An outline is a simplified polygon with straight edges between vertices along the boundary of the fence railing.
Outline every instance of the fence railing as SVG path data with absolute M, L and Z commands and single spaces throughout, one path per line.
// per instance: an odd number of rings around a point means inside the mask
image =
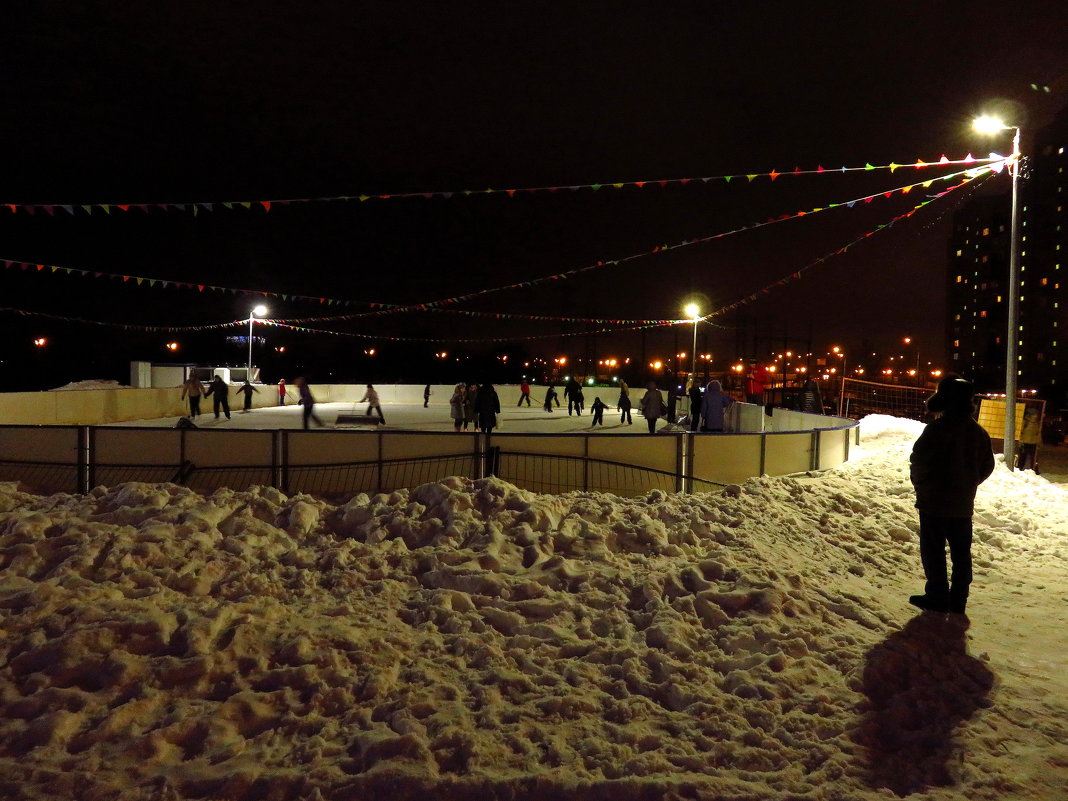
M 391 491 L 456 475 L 474 479 L 494 475 L 532 491 L 556 493 L 579 490 L 635 495 L 657 488 L 667 491 L 699 491 L 765 474 L 777 475 L 829 468 L 848 460 L 850 441 L 859 436 L 857 423 L 830 428 L 722 434 L 684 432 L 649 434 L 491 434 L 447 432 L 162 429 L 107 426 L 0 426 L 0 480 L 17 480 L 30 491 L 84 493 L 95 487 L 135 481 L 179 483 L 200 491 L 263 485 L 323 496 Z

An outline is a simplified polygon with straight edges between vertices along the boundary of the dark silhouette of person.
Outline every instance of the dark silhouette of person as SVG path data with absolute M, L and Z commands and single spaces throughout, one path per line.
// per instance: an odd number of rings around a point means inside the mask
M 258 390 L 246 379 L 242 386 L 238 389 L 238 393 L 244 395 L 243 406 L 243 412 L 250 412 L 252 407 L 252 393 L 258 393 Z
M 690 431 L 698 431 L 701 418 L 702 398 L 702 390 L 697 380 L 695 375 L 688 391 L 690 410 Z
M 555 402 L 556 406 L 559 407 L 560 403 L 554 387 L 551 383 L 547 388 L 543 409 L 548 412 L 553 412 L 553 403 Z
M 295 381 L 296 386 L 298 387 L 299 397 L 298 403 L 303 405 L 303 429 L 309 429 L 309 419 L 314 420 L 317 425 L 322 427 L 324 424 L 313 411 L 314 409 L 315 400 L 305 378 L 299 376 Z
M 213 379 L 204 395 L 212 395 L 214 416 L 217 420 L 220 416 L 220 408 L 225 414 L 226 419 L 231 419 L 228 398 L 229 388 L 218 374 Z
M 499 398 L 493 386 L 486 382 L 479 388 L 476 402 L 477 424 L 478 428 L 485 433 L 490 433 L 497 424 L 497 419 L 496 415 L 500 413 L 500 407 Z
M 603 413 L 607 406 L 603 403 L 599 397 L 596 397 L 591 409 L 593 416 L 591 427 L 598 425 L 603 425 Z
M 431 395 L 431 385 L 427 384 L 424 388 L 424 394 L 423 392 L 424 402 L 424 408 L 428 408 L 429 399 Z
M 803 383 L 799 398 L 799 410 L 806 413 L 824 415 L 824 409 L 819 386 L 815 380 L 809 378 Z
M 989 434 L 973 419 L 973 385 L 957 376 L 948 376 L 939 383 L 936 393 L 927 402 L 927 410 L 939 416 L 926 426 L 914 445 L 910 459 L 910 476 L 916 492 L 916 505 L 920 519 L 920 553 L 926 580 L 925 594 L 911 596 L 909 602 L 921 609 L 934 612 L 965 614 L 972 576 L 972 517 L 977 487 L 993 472 L 994 462 Z M 948 542 L 952 563 L 952 586 L 948 581 L 945 551 Z
M 617 402 L 617 407 L 621 413 L 621 424 L 625 423 L 629 425 L 633 423 L 631 411 L 632 409 L 629 393 L 621 391 L 620 396 Z

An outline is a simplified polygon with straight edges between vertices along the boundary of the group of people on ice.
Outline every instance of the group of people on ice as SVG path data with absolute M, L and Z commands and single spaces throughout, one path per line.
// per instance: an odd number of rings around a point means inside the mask
M 450 415 L 456 431 L 467 430 L 472 427 L 476 430 L 488 433 L 498 426 L 499 421 L 497 416 L 500 412 L 499 396 L 493 386 L 488 382 L 481 385 L 457 383 L 450 399 Z M 529 406 L 529 386 L 526 386 L 526 393 Z

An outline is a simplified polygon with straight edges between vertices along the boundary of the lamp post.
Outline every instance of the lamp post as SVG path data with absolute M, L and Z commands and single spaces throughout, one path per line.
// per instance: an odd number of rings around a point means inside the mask
M 833 346 L 832 351 L 837 357 L 841 358 L 842 362 L 840 381 L 840 388 L 838 410 L 838 416 L 843 417 L 846 373 L 846 357 L 844 349 L 837 346 Z
M 686 306 L 684 310 L 685 314 L 693 320 L 693 346 L 691 354 L 691 375 L 696 381 L 696 371 L 695 367 L 696 355 L 696 348 L 697 328 L 700 318 L 700 310 L 698 306 L 691 303 Z
M 255 316 L 263 316 L 267 314 L 268 310 L 266 306 L 262 305 L 257 305 L 250 311 L 249 324 L 249 344 L 246 380 L 251 381 L 252 375 L 251 371 L 252 361 L 253 325 Z
M 1004 461 L 1009 470 L 1013 470 L 1015 458 L 1015 431 L 1017 380 L 1019 311 L 1018 244 L 1018 179 L 1021 153 L 1020 148 L 1021 130 L 1019 126 L 1006 125 L 1000 118 L 984 115 L 973 120 L 973 128 L 980 133 L 991 134 L 1006 130 L 1014 130 L 1012 154 L 1010 158 L 1011 184 L 1011 205 L 1008 292 L 1005 393 Z

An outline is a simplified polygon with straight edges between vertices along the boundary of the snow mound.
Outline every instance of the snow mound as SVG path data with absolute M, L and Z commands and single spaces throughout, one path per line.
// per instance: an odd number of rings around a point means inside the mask
M 38 497 L 0 483 L 0 780 L 8 797 L 121 799 L 562 798 L 871 799 L 954 785 L 966 798 L 1006 798 L 1022 787 L 1019 771 L 976 717 L 991 706 L 995 675 L 988 663 L 967 653 L 964 627 L 925 615 L 909 620 L 901 577 L 917 587 L 916 521 L 899 455 L 916 428 L 882 424 L 883 448 L 820 478 L 762 478 L 714 494 L 619 497 L 588 493 L 537 495 L 497 479 L 452 478 L 389 494 L 361 495 L 340 506 L 263 487 L 201 495 L 176 485 L 129 483 L 79 496 Z M 1063 538 L 1065 496 L 1001 468 L 981 495 L 976 544 L 977 565 L 1057 550 L 1048 530 L 1057 513 Z M 968 763 L 954 756 L 954 731 L 972 725 Z M 1052 733 L 1063 732 L 1063 708 L 1042 718 Z

